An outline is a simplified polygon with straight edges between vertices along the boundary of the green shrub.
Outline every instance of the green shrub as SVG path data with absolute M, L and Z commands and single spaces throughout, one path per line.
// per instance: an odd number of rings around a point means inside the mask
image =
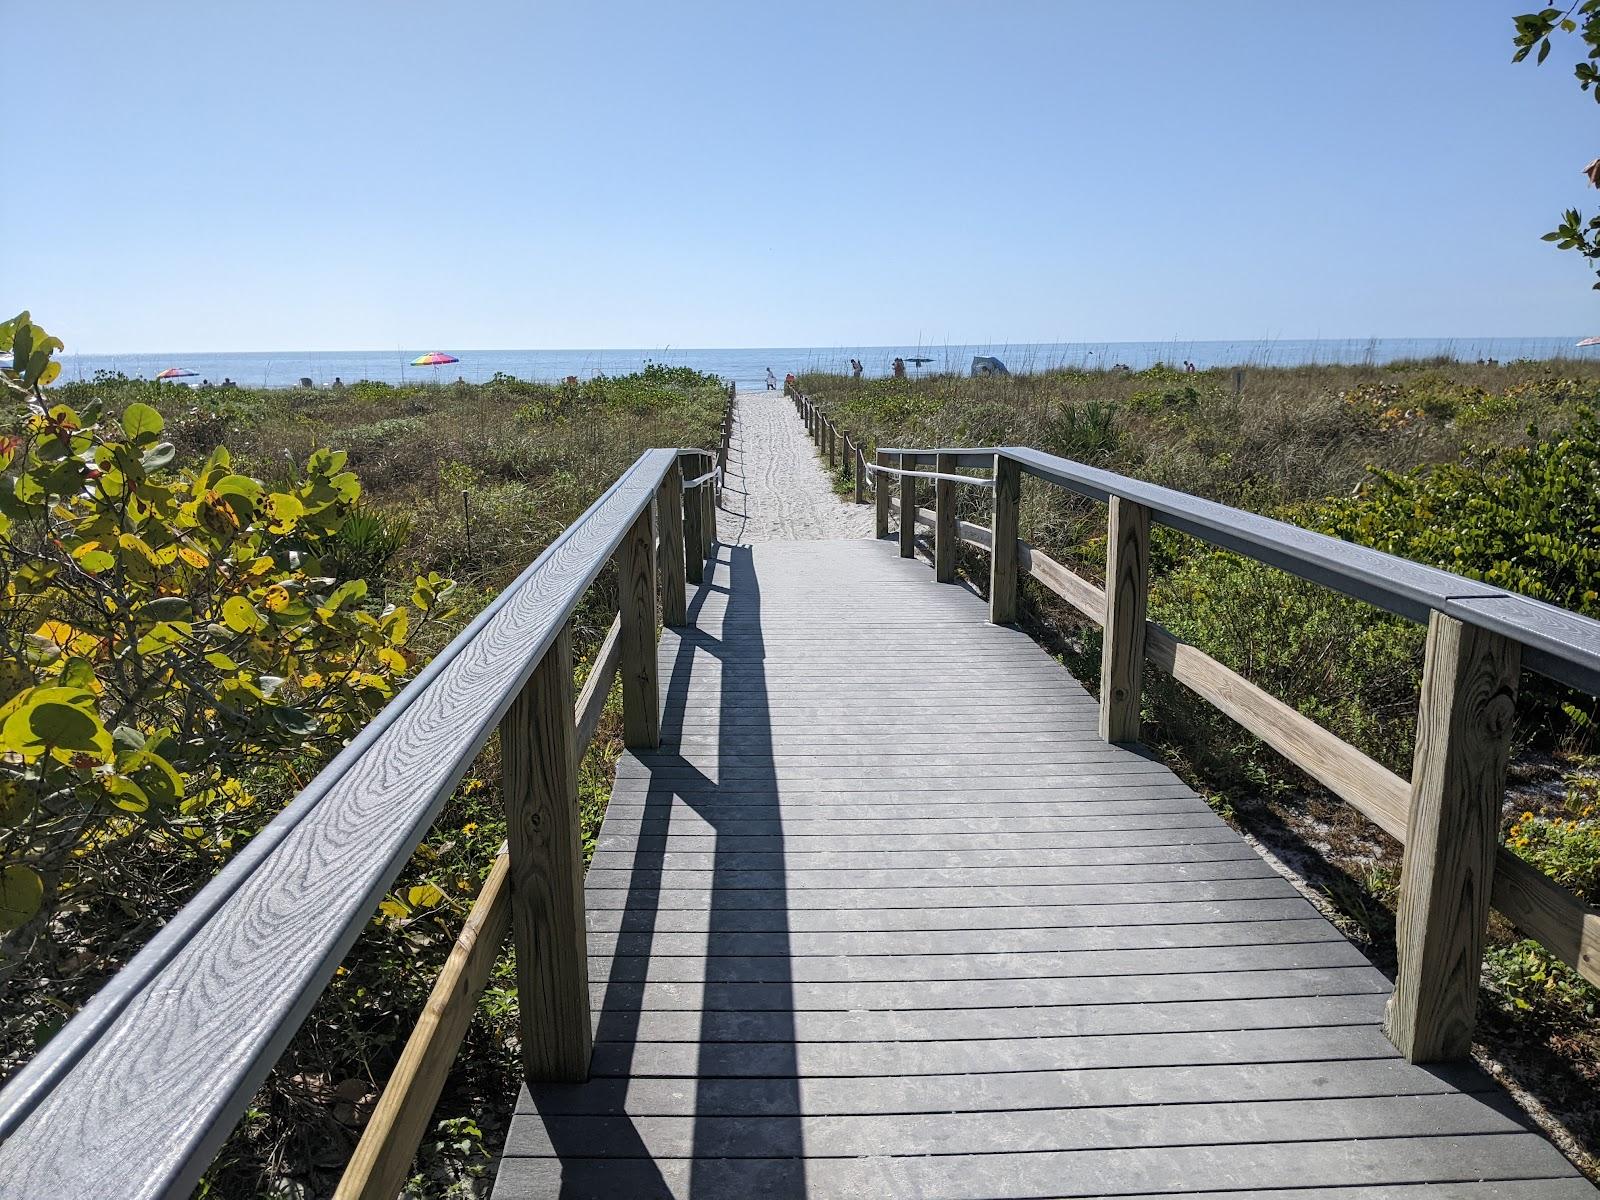
M 1579 612 L 1600 613 L 1600 425 L 1591 409 L 1579 408 L 1567 429 L 1542 439 L 1531 429 L 1532 446 L 1484 449 L 1464 461 L 1416 468 L 1406 473 L 1377 471 L 1359 496 L 1326 507 L 1318 523 L 1328 532 L 1396 555 L 1437 566 Z
M 321 569 L 338 580 L 381 578 L 391 561 L 405 545 L 410 534 L 411 522 L 403 516 L 391 515 L 369 505 L 362 505 L 353 510 L 323 546 Z
M 1115 450 L 1120 441 L 1115 419 L 1117 409 L 1113 404 L 1096 401 L 1089 401 L 1081 405 L 1068 405 L 1058 408 L 1047 418 L 1044 431 L 1050 452 L 1072 459 L 1099 459 Z
M 1544 1026 L 1568 1026 L 1600 1014 L 1600 992 L 1592 987 L 1576 972 L 1532 940 L 1521 940 L 1502 945 L 1492 945 L 1485 951 L 1484 978 L 1490 988 L 1501 996 L 1515 1013 Z
M 1578 775 L 1567 780 L 1568 792 L 1564 814 L 1547 815 L 1526 811 L 1507 829 L 1506 843 L 1511 850 L 1557 882 L 1591 903 L 1600 902 L 1600 776 Z
M 1151 612 L 1178 635 L 1244 675 L 1276 697 L 1398 771 L 1409 770 L 1424 635 L 1420 627 L 1314 584 L 1226 551 L 1206 551 L 1181 562 L 1152 589 Z M 1219 716 L 1216 735 L 1231 745 L 1243 735 Z

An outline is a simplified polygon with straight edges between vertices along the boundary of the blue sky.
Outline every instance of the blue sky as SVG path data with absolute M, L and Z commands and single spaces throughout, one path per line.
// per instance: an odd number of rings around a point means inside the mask
M 73 351 L 826 345 L 1163 339 L 1531 335 L 1593 332 L 1600 306 L 1581 261 L 1538 241 L 1564 206 L 1600 203 L 1581 178 L 1600 108 L 1571 82 L 1568 50 L 1541 67 L 1510 64 L 1510 17 L 1526 0 L 1222 0 L 1142 3 L 768 3 L 426 4 L 400 0 L 257 4 L 54 0 L 31 10 L 26 143 L 10 142 L 0 308 L 28 308 Z

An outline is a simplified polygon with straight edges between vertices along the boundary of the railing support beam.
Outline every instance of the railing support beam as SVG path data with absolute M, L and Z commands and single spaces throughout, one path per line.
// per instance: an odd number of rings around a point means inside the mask
M 659 746 L 659 695 L 657 677 L 657 652 L 654 508 L 647 505 L 621 542 L 617 553 L 622 656 L 620 671 L 622 679 L 625 745 L 630 748 L 655 748 Z
M 934 551 L 935 581 L 945 583 L 954 582 L 956 576 L 958 537 L 956 505 L 956 483 L 941 478 L 935 482 L 935 503 L 936 509 Z M 953 472 L 955 468 L 954 456 L 940 453 L 936 458 L 935 471 L 942 474 Z
M 861 505 L 865 504 L 865 461 L 864 454 L 860 446 L 853 446 L 853 470 L 854 504 Z
M 702 549 L 703 557 L 708 560 L 714 556 L 717 538 L 718 482 L 709 482 L 701 490 L 702 515 L 701 532 L 703 540 Z M 712 466 L 709 456 L 705 469 L 710 470 Z
M 1142 679 L 1148 587 L 1150 511 L 1144 506 L 1113 495 L 1109 502 L 1106 578 L 1106 609 L 1103 632 L 1099 734 L 1108 742 L 1125 743 L 1139 741 L 1142 697 Z
M 703 496 L 713 486 L 709 481 L 692 488 L 685 490 L 682 496 L 682 513 L 686 584 L 700 585 L 703 581 L 706 552 L 706 541 L 703 527 L 706 509 Z M 710 470 L 710 456 L 697 454 L 691 457 L 693 477 L 698 477 Z
M 1464 1057 L 1470 1050 L 1520 661 L 1520 646 L 1501 636 L 1434 612 L 1430 618 L 1414 755 L 1411 799 L 1401 877 L 1396 937 L 1399 971 L 1386 1013 L 1385 1032 L 1410 1062 L 1423 1063 Z
M 564 627 L 502 720 L 500 728 L 510 870 L 511 924 L 515 947 L 523 1068 L 527 1082 L 584 1082 L 588 1076 L 592 1042 L 583 893 L 583 865 L 578 798 L 570 628 Z
M 899 531 L 899 553 L 901 558 L 913 558 L 915 553 L 916 481 L 914 475 L 906 474 L 900 476 L 901 517 Z M 913 465 L 905 455 L 899 455 L 899 460 L 895 465 L 905 469 Z
M 888 537 L 889 529 L 891 478 L 880 473 L 874 476 L 875 516 L 875 536 L 880 539 Z M 879 450 L 875 456 L 876 465 L 883 466 L 890 465 L 890 456 Z
M 656 504 L 659 524 L 658 567 L 661 592 L 662 623 L 668 627 L 682 627 L 687 621 L 686 561 L 683 510 L 683 477 L 680 464 L 675 463 L 667 472 L 658 490 Z
M 990 621 L 995 624 L 1008 624 L 1016 619 L 1018 591 L 1018 558 L 1017 549 L 1021 473 L 1017 462 L 997 453 L 994 459 L 993 476 L 994 480 L 991 548 Z

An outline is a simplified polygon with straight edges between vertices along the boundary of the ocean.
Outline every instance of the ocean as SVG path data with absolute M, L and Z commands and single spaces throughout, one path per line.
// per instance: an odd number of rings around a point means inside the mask
M 485 382 L 498 372 L 539 381 L 630 373 L 648 362 L 690 366 L 749 387 L 761 387 L 768 366 L 779 376 L 813 370 L 845 372 L 852 357 L 860 359 L 868 376 L 889 375 L 894 357 L 906 358 L 910 373 L 967 372 L 974 355 L 998 356 L 1012 372 L 1035 372 L 1059 367 L 1092 368 L 1122 364 L 1139 370 L 1157 363 L 1194 362 L 1199 368 L 1341 364 L 1381 364 L 1401 359 L 1446 355 L 1465 360 L 1555 359 L 1600 353 L 1600 348 L 1577 350 L 1574 337 L 1181 341 L 853 347 L 594 349 L 554 350 L 454 350 L 446 346 L 393 350 L 92 354 L 60 355 L 65 380 L 89 379 L 100 369 L 147 378 L 175 366 L 197 372 L 188 382 L 232 380 L 247 386 L 292 386 L 307 378 L 316 386 L 366 379 L 396 383 L 413 380 Z M 455 354 L 460 363 L 435 368 L 410 366 L 408 361 L 433 349 Z

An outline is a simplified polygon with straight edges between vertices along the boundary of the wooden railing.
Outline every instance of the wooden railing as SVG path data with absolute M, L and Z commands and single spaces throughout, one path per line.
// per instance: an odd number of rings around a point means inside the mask
M 530 1081 L 577 1081 L 587 1077 L 591 1036 L 576 765 L 594 733 L 615 676 L 621 674 L 625 739 L 632 748 L 658 746 L 657 603 L 668 627 L 686 623 L 687 581 L 699 581 L 715 540 L 713 489 L 719 474 L 710 451 L 648 450 L 469 626 L 63 1028 L 0 1094 L 0 1193 L 8 1197 L 184 1197 L 191 1191 L 485 742 L 500 731 L 508 836 L 390 1079 L 339 1189 L 338 1197 L 392 1200 L 402 1186 L 449 1069 L 509 929 L 515 946 L 524 1072 Z M 575 702 L 569 619 L 581 597 L 613 558 L 619 573 L 620 609 Z
M 1462 1057 L 1470 1048 L 1488 910 L 1491 906 L 1595 985 L 1600 987 L 1600 914 L 1498 843 L 1518 676 L 1524 668 L 1590 693 L 1600 693 L 1600 622 L 1489 585 L 1187 494 L 1021 447 L 975 449 L 879 449 L 872 465 L 858 459 L 856 476 L 873 475 L 878 537 L 888 536 L 891 513 L 899 512 L 899 548 L 906 558 L 916 553 L 918 525 L 932 527 L 927 543 L 938 580 L 953 580 L 958 542 L 990 552 L 989 619 L 1000 624 L 1015 620 L 1019 577 L 1029 575 L 1103 630 L 1100 731 L 1112 743 L 1139 740 L 1143 664 L 1162 669 L 1368 817 L 1403 846 L 1397 934 L 1399 973 L 1387 1013 L 1386 1032 L 1410 1061 L 1423 1062 Z M 1146 616 L 1150 525 L 1168 526 L 1428 626 L 1412 775 L 1407 781 Z M 1106 588 L 1083 578 L 1017 536 L 1021 478 L 1027 475 L 1108 505 Z M 957 519 L 956 488 L 965 481 L 993 488 L 989 527 Z M 841 436 L 818 406 L 797 392 L 796 407 L 820 447 Z M 934 509 L 918 508 L 917 492 L 933 483 Z M 971 468 L 989 472 L 982 480 L 953 474 Z
M 725 478 L 728 466 L 728 460 L 735 420 L 735 411 L 737 391 L 735 383 L 729 382 L 726 386 L 726 397 L 727 401 L 721 425 L 716 462 L 717 479 L 715 495 L 720 498 L 723 478 Z
M 817 445 L 820 454 L 826 457 L 830 471 L 838 471 L 853 484 L 853 501 L 857 504 L 866 504 L 866 490 L 868 486 L 868 470 L 863 447 L 837 428 L 823 410 L 786 382 L 785 388 L 806 426 L 808 434 Z M 879 536 L 884 536 L 884 530 L 880 527 Z

